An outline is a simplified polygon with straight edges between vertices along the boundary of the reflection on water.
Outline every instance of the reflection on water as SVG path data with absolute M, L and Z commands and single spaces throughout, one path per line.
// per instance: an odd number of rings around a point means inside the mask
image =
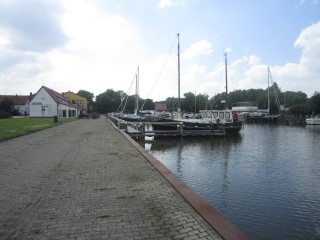
M 238 135 L 225 138 L 167 138 L 141 143 L 146 149 L 186 183 L 196 192 L 217 209 L 253 239 L 320 239 L 320 143 L 320 126 L 293 127 L 274 125 L 246 125 L 243 131 Z

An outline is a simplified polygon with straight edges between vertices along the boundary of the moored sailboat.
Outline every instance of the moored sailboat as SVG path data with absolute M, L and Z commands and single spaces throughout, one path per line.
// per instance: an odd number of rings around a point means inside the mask
M 238 133 L 242 128 L 243 123 L 238 117 L 237 112 L 227 109 L 227 103 L 225 110 L 200 110 L 200 118 L 196 119 L 186 118 L 182 118 L 180 106 L 180 56 L 179 33 L 178 36 L 178 97 L 178 113 L 176 118 L 165 118 L 152 124 L 154 130 L 177 130 L 181 123 L 183 126 L 183 130 L 211 130 L 212 132 L 215 130 L 220 130 L 224 132 L 224 134 Z M 227 92 L 227 55 L 225 52 L 226 77 L 226 94 Z M 166 122 L 169 124 L 162 124 Z

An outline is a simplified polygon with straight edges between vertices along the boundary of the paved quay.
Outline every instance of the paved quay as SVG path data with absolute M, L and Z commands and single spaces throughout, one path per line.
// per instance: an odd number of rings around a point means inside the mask
M 146 153 L 141 154 L 140 150 L 104 118 L 80 120 L 58 126 L 17 138 L 0 142 L 0 239 L 216 239 L 246 239 L 237 229 L 229 237 L 229 223 L 225 223 L 223 218 L 215 215 L 215 211 L 209 208 L 182 183 L 178 180 L 162 165 Z M 212 223 L 217 225 L 217 231 L 212 227 Z

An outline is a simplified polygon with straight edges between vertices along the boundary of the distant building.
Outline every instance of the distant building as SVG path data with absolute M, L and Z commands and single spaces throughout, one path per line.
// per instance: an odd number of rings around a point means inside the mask
M 163 112 L 167 111 L 167 107 L 166 103 L 155 103 L 155 110 L 159 112 Z
M 29 113 L 30 117 L 50 117 L 57 116 L 60 118 L 78 117 L 80 113 L 80 108 L 74 105 L 72 105 L 64 95 L 44 86 L 42 86 L 29 102 Z
M 0 102 L 2 102 L 2 100 L 6 98 L 10 99 L 13 103 L 14 105 L 14 109 L 16 109 L 18 113 L 18 115 L 29 115 L 29 104 L 30 96 L 26 95 L 0 95 Z
M 80 108 L 80 114 L 87 114 L 88 109 L 88 103 L 86 98 L 82 96 L 76 94 L 70 91 L 63 93 L 63 94 L 71 104 L 76 106 L 79 110 Z

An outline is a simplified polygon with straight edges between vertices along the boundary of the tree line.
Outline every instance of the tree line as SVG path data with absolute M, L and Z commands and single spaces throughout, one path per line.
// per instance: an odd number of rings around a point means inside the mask
M 184 93 L 184 97 L 180 99 L 180 107 L 183 112 L 199 112 L 199 110 L 223 109 L 227 107 L 231 109 L 233 104 L 240 102 L 245 102 L 250 101 L 255 103 L 258 107 L 258 109 L 268 109 L 268 88 L 266 89 L 259 89 L 237 90 L 230 92 L 227 97 L 225 93 L 220 93 L 210 98 L 207 94 L 197 94 L 190 92 Z M 308 98 L 306 94 L 300 91 L 297 92 L 289 91 L 282 92 L 280 88 L 275 81 L 269 89 L 270 111 L 273 115 L 278 112 L 278 106 L 277 102 L 282 105 L 283 108 L 287 108 L 291 114 L 298 115 L 311 115 L 313 112 L 320 113 L 320 92 L 315 92 L 311 98 Z M 115 112 L 134 113 L 135 95 L 128 95 L 122 91 L 114 91 L 113 89 L 109 89 L 102 93 L 97 95 L 94 104 L 94 110 L 103 114 L 110 112 Z M 140 110 L 154 110 L 155 102 L 151 99 L 145 99 L 139 98 L 139 106 Z M 166 103 L 169 111 L 176 111 L 179 102 L 177 98 L 170 97 L 160 103 Z
M 226 97 L 226 93 L 220 93 L 210 98 L 207 94 L 195 93 L 190 92 L 184 93 L 183 98 L 180 99 L 180 107 L 183 112 L 199 112 L 199 110 L 223 109 L 227 107 L 231 110 L 232 105 L 238 102 L 245 102 L 250 101 L 256 103 L 259 109 L 268 109 L 268 88 L 266 89 L 259 89 L 237 90 L 230 92 Z M 278 112 L 277 100 L 284 107 L 289 109 L 289 113 L 296 115 L 311 115 L 313 112 L 320 113 L 320 93 L 316 91 L 311 98 L 308 98 L 306 94 L 300 91 L 297 92 L 289 91 L 282 92 L 280 88 L 275 81 L 269 89 L 270 109 L 271 114 Z M 106 91 L 96 96 L 94 101 L 94 94 L 85 90 L 79 90 L 77 94 L 88 99 L 88 104 L 87 108 L 91 113 L 92 111 L 104 114 L 111 112 L 115 112 L 134 113 L 135 95 L 128 95 L 121 90 L 117 91 L 108 88 Z M 155 103 L 152 99 L 145 99 L 139 98 L 139 110 L 154 110 L 156 101 Z M 13 102 L 9 99 L 4 99 L 0 104 L 0 112 L 14 113 Z M 178 106 L 178 99 L 170 97 L 160 103 L 166 103 L 169 112 L 176 111 Z

